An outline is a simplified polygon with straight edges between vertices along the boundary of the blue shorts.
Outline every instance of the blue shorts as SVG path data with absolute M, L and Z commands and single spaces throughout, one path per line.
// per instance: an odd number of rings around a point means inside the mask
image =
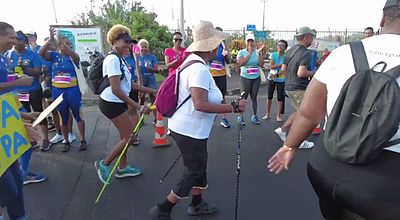
M 69 109 L 71 109 L 76 122 L 80 122 L 83 121 L 82 113 L 81 94 L 78 86 L 73 86 L 75 87 L 65 88 L 61 88 L 53 87 L 52 90 L 52 95 L 54 98 L 54 100 L 63 93 L 63 100 L 60 105 L 57 106 L 57 111 L 58 111 L 61 118 L 61 125 L 64 126 L 68 125 L 69 115 Z
M 156 79 L 153 75 L 152 77 L 143 77 L 143 86 L 149 88 L 157 90 L 157 84 Z

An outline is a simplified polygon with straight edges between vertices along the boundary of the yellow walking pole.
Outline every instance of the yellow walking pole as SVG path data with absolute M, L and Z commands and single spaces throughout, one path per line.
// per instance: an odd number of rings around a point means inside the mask
M 115 170 L 119 163 L 122 156 L 126 151 L 130 141 L 132 138 L 132 137 L 137 135 L 139 131 L 142 126 L 144 121 L 147 119 L 148 115 L 149 114 L 142 114 L 134 130 L 124 148 L 120 155 L 111 172 L 106 182 L 103 186 L 95 202 L 96 206 L 99 201 L 106 188 L 109 183 L 112 176 L 115 171 Z M 156 109 L 155 105 L 153 105 L 149 108 L 153 110 Z

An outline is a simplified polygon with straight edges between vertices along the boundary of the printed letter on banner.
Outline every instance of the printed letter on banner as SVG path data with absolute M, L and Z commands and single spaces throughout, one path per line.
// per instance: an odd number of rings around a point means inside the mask
M 31 146 L 24 124 L 21 117 L 13 94 L 9 93 L 0 96 L 0 150 L 0 178 L 11 164 L 17 160 L 24 152 L 28 150 Z

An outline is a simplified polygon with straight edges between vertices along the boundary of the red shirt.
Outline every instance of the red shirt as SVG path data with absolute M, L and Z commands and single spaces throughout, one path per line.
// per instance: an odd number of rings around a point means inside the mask
M 179 54 L 179 60 L 178 64 L 170 67 L 169 69 L 169 73 L 173 72 L 174 71 L 183 63 L 184 59 L 184 57 L 186 57 L 191 53 L 189 52 L 185 52 L 186 48 L 182 47 L 180 47 Z M 164 52 L 164 56 L 168 56 L 169 58 L 169 62 L 172 62 L 176 60 L 177 54 L 173 48 L 166 48 Z

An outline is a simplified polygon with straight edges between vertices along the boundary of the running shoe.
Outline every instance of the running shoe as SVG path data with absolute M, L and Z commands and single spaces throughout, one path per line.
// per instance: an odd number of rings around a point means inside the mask
M 213 203 L 209 203 L 209 204 L 203 201 L 199 204 L 195 206 L 190 205 L 187 210 L 187 213 L 192 216 L 204 215 L 209 214 L 215 213 L 217 210 L 217 206 Z
M 85 140 L 81 140 L 79 150 L 83 151 L 87 149 L 87 144 Z
M 262 117 L 263 120 L 267 120 L 271 119 L 271 117 L 266 115 Z
M 51 146 L 51 142 L 48 141 L 50 140 L 43 140 L 42 146 L 40 148 L 41 151 L 48 151 L 49 150 Z
M 254 124 L 259 125 L 261 123 L 260 120 L 259 120 L 257 115 L 253 115 L 251 119 L 251 120 Z
M 59 142 L 64 140 L 64 138 L 62 134 L 58 134 L 58 132 L 50 141 L 50 143 L 55 144 Z
M 275 132 L 282 141 L 285 142 L 286 140 L 286 136 L 287 136 L 286 132 L 283 132 L 280 126 L 279 129 L 278 127 L 275 131 L 274 129 Z
M 151 220 L 171 220 L 170 214 L 172 213 L 170 212 L 165 212 L 161 211 L 158 205 L 155 205 L 155 206 L 151 208 L 149 212 L 150 214 Z
M 40 146 L 39 145 L 36 141 L 35 141 L 31 141 L 31 148 L 34 149 Z
M 99 178 L 102 182 L 106 184 L 110 184 L 107 180 L 110 175 L 111 169 L 109 166 L 104 166 L 103 163 L 104 160 L 100 160 L 99 162 L 95 161 L 94 164 L 95 167 Z
M 76 136 L 71 133 L 68 134 L 68 139 L 69 143 L 72 143 L 76 138 Z M 66 142 L 64 139 L 62 143 L 65 144 Z
M 228 120 L 226 119 L 222 119 L 220 123 L 224 128 L 229 128 L 230 126 L 230 124 Z
M 132 168 L 132 167 L 128 165 L 123 169 L 122 170 L 118 167 L 116 172 L 115 177 L 119 178 L 132 177 L 137 176 L 141 174 L 142 174 L 141 170 L 137 168 Z
M 243 120 L 245 119 L 240 116 L 238 116 L 237 120 L 239 124 L 243 126 L 246 125 L 245 121 Z
M 27 172 L 29 173 L 27 175 L 23 175 L 23 184 L 26 185 L 32 183 L 39 183 L 44 181 L 48 178 L 45 175 L 41 174 L 35 174 L 31 172 Z
M 314 147 L 314 142 L 309 141 L 305 140 L 304 140 L 299 147 L 299 149 L 309 149 Z
M 62 144 L 64 144 L 62 151 L 64 153 L 69 151 L 70 147 L 70 143 L 68 142 Z

